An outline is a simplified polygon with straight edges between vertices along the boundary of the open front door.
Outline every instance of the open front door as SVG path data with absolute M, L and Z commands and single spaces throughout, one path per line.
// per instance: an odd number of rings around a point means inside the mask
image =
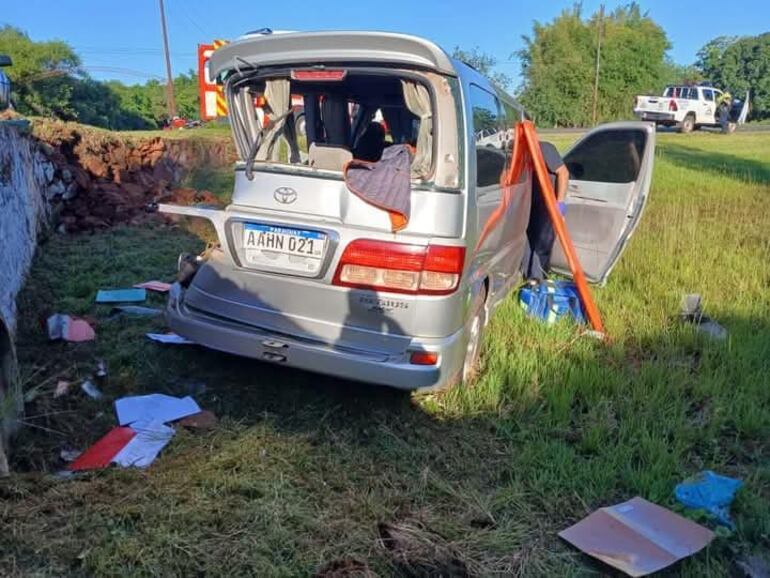
M 589 281 L 596 283 L 604 283 L 639 222 L 647 199 L 652 176 L 655 142 L 655 128 L 653 124 L 640 122 L 621 122 L 603 125 L 592 130 L 577 142 L 564 158 L 570 177 L 566 202 L 566 224 L 580 262 Z M 551 266 L 553 270 L 566 275 L 571 274 L 565 256 L 558 241 L 554 245 Z

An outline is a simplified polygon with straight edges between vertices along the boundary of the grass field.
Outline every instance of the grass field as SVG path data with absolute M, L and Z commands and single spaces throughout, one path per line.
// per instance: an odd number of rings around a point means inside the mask
M 30 405 L 13 460 L 20 474 L 0 483 L 0 575 L 306 576 L 335 566 L 340 573 L 325 576 L 454 575 L 577 576 L 603 574 L 607 569 L 559 541 L 556 533 L 596 508 L 639 495 L 680 512 L 671 493 L 676 482 L 706 467 L 746 482 L 732 508 L 736 531 L 722 531 L 708 549 L 672 568 L 667 576 L 729 576 L 739 556 L 770 551 L 770 210 L 770 133 L 723 135 L 660 135 L 651 200 L 640 227 L 606 287 L 595 293 L 612 341 L 607 345 L 582 337 L 567 323 L 550 328 L 524 317 L 513 295 L 497 313 L 488 330 L 482 373 L 475 386 L 425 400 L 197 349 L 164 347 L 145 341 L 143 332 L 163 325 L 157 320 L 106 320 L 107 310 L 92 305 L 96 289 L 173 276 L 176 254 L 201 247 L 200 240 L 179 228 L 123 228 L 90 236 L 52 237 L 40 250 L 21 304 L 19 354 Z M 112 470 L 65 481 L 47 473 L 60 469 L 59 450 L 86 447 L 115 424 L 110 401 L 119 395 L 156 391 L 192 395 L 221 418 L 216 429 L 201 434 L 180 430 L 157 462 L 147 471 Z M 98 341 L 85 345 L 47 344 L 39 321 L 51 310 L 93 316 L 98 322 Z M 707 312 L 730 331 L 727 342 L 712 342 L 676 320 L 682 293 L 701 292 Z M 56 380 L 86 378 L 98 357 L 106 360 L 110 374 L 103 401 L 91 401 L 78 392 L 52 401 Z M 548 136 L 562 147 L 575 138 Z

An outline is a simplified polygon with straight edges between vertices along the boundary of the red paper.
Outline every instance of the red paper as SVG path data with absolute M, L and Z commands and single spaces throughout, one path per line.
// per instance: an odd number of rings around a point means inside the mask
M 98 469 L 107 467 L 113 459 L 127 444 L 137 433 L 130 427 L 115 427 L 103 437 L 84 452 L 74 461 L 69 465 L 68 469 L 74 471 Z

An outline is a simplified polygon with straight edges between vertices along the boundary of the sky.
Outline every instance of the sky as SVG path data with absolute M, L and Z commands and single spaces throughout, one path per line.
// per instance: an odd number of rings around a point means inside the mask
M 573 0 L 526 1 L 522 0 L 391 0 L 374 2 L 370 0 L 286 0 L 282 2 L 265 2 L 242 0 L 165 0 L 172 65 L 175 74 L 196 68 L 196 45 L 216 38 L 232 39 L 248 31 L 266 27 L 276 30 L 315 30 L 368 29 L 404 32 L 427 37 L 450 51 L 457 45 L 467 50 L 476 47 L 498 59 L 497 69 L 514 77 L 518 85 L 519 65 L 514 53 L 523 46 L 522 36 L 531 33 L 533 21 L 547 22 L 574 4 Z M 72 45 L 81 56 L 85 69 L 96 79 L 117 79 L 129 84 L 165 76 L 158 0 L 3 0 L 0 24 L 10 24 L 27 32 L 33 40 L 61 39 Z M 673 45 L 670 55 L 679 64 L 692 63 L 699 48 L 712 38 L 722 35 L 755 35 L 770 30 L 770 2 L 766 0 L 731 0 L 726 6 L 724 0 L 643 0 L 638 3 L 666 31 Z M 627 3 L 607 0 L 585 0 L 582 4 L 585 16 L 594 13 L 603 1 L 608 9 Z

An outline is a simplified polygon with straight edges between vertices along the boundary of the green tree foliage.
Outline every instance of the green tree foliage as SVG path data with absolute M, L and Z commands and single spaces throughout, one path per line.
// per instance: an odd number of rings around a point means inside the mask
M 80 59 L 70 47 L 62 41 L 34 42 L 21 30 L 6 25 L 0 29 L 0 53 L 7 54 L 13 58 L 13 66 L 4 70 L 12 82 L 14 103 L 20 112 L 27 114 L 68 117 L 72 116 L 75 112 L 72 106 L 72 93 L 73 89 L 72 76 L 79 74 Z
M 158 128 L 167 116 L 165 84 L 152 79 L 143 85 L 126 85 L 117 81 L 98 82 L 82 71 L 80 58 L 71 47 L 62 41 L 35 42 L 21 30 L 5 25 L 0 30 L 0 53 L 10 55 L 14 65 L 5 70 L 12 82 L 12 98 L 15 108 L 22 114 L 53 117 L 116 130 L 130 130 Z M 198 118 L 198 95 L 197 76 L 193 70 L 175 77 L 174 83 L 178 115 L 187 118 Z
M 452 57 L 467 64 L 491 80 L 500 87 L 504 89 L 509 87 L 512 82 L 510 76 L 495 69 L 498 60 L 493 56 L 485 53 L 475 46 L 472 50 L 464 50 L 456 46 L 452 53 Z
M 630 117 L 632 99 L 636 94 L 660 91 L 667 78 L 672 74 L 672 66 L 666 57 L 670 44 L 663 29 L 639 9 L 638 4 L 632 3 L 618 8 L 600 20 L 598 12 L 588 19 L 582 17 L 580 5 L 564 11 L 552 22 L 547 24 L 535 22 L 532 36 L 524 37 L 525 47 L 518 53 L 522 61 L 523 87 L 521 100 L 540 124 L 566 126 L 586 126 L 592 122 L 592 102 L 597 46 L 600 31 L 602 36 L 598 109 L 598 120 L 605 121 Z
M 742 97 L 746 90 L 751 90 L 752 117 L 757 119 L 770 118 L 770 32 L 752 37 L 719 37 L 712 40 L 699 51 L 696 66 L 703 74 L 717 86 L 730 91 L 733 95 Z

